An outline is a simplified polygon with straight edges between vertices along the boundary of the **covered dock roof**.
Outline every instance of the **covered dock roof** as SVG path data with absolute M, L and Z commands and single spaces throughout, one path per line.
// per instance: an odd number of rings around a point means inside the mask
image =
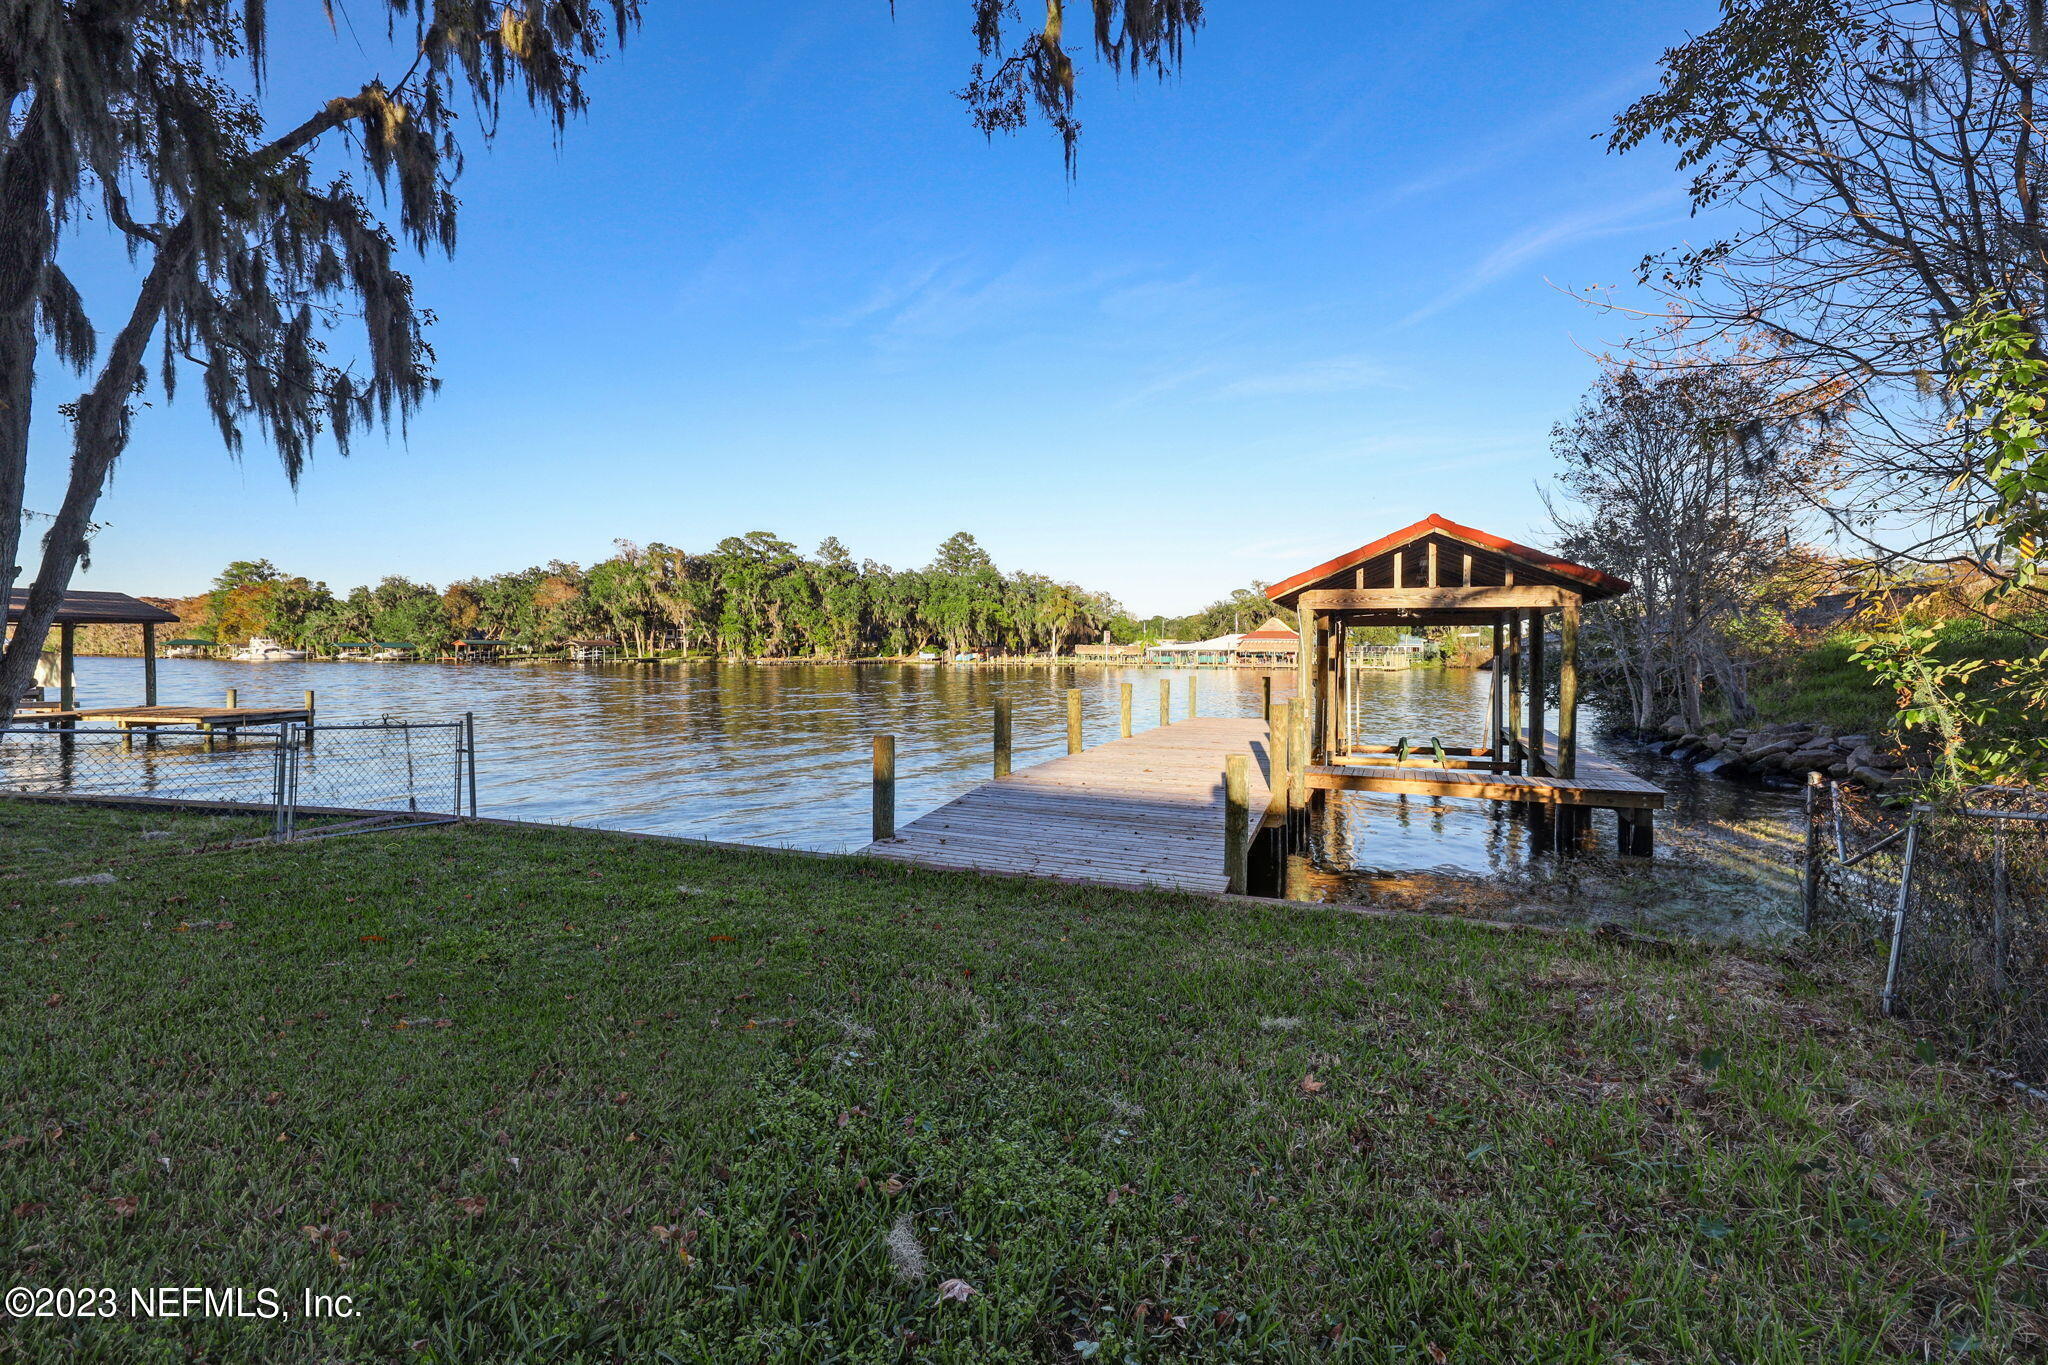
M 1572 563 L 1540 550 L 1434 515 L 1281 581 L 1267 590 L 1269 599 L 1284 607 L 1295 607 L 1302 593 L 1311 590 L 1402 590 L 1445 587 L 1549 587 L 1561 589 L 1584 601 L 1597 601 L 1627 593 L 1633 585 L 1593 568 Z
M 123 593 L 92 591 L 66 591 L 53 622 L 58 625 L 152 625 L 177 622 L 182 618 L 167 610 Z M 19 620 L 26 612 L 30 590 L 17 587 L 9 595 L 6 618 L 9 623 Z

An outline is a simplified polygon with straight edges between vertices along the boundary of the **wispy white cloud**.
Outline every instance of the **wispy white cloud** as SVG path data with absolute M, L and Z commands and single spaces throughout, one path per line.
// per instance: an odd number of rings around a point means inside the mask
M 1641 195 L 1569 213 L 1550 220 L 1529 225 L 1502 241 L 1452 285 L 1400 321 L 1399 326 L 1407 326 L 1443 311 L 1542 256 L 1577 243 L 1639 230 L 1662 216 L 1683 201 L 1683 190 L 1675 184 Z
M 1657 76 L 1654 66 L 1638 66 L 1598 88 L 1513 123 L 1509 131 L 1438 159 L 1428 171 L 1393 187 L 1382 202 L 1390 204 L 1425 196 L 1486 172 L 1535 147 L 1556 143 L 1560 138 L 1578 136 L 1591 137 L 1604 131 L 1614 112 L 1635 95 L 1649 88 Z
M 1398 386 L 1397 375 L 1389 367 L 1368 357 L 1352 355 L 1323 358 L 1280 369 L 1243 375 L 1221 385 L 1216 391 L 1221 398 L 1256 398 L 1332 394 Z

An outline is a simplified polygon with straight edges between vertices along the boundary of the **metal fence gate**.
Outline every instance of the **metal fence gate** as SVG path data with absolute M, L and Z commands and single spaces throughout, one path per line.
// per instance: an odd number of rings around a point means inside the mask
M 2032 1081 L 2048 1076 L 2048 794 L 2020 789 L 1977 789 L 1949 802 L 1889 808 L 1835 784 L 1810 789 L 1805 891 L 1807 930 L 1821 938 L 1866 938 L 1885 962 L 1878 1003 L 1883 1012 L 1947 1034 L 1959 1045 L 2001 1062 Z
M 285 724 L 206 734 L 191 731 L 18 727 L 0 731 L 0 796 L 194 808 L 267 820 L 267 838 L 280 840 L 451 822 L 476 816 L 475 736 L 472 717 L 436 722 L 386 720 L 349 724 Z

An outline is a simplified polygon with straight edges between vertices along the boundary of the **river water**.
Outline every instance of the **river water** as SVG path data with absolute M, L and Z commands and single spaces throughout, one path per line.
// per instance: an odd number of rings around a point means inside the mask
M 992 702 L 1006 696 L 1013 704 L 1015 764 L 1020 767 L 1064 753 L 1066 688 L 1082 691 L 1087 744 L 1116 737 L 1119 683 L 1134 683 L 1137 727 L 1157 724 L 1160 681 L 1171 682 L 1176 717 L 1185 715 L 1190 681 L 1204 716 L 1257 715 L 1262 674 L 1252 671 L 891 664 L 766 666 L 716 663 L 448 665 L 160 660 L 159 694 L 164 703 L 211 704 L 233 687 L 242 705 L 294 704 L 315 688 L 321 721 L 476 718 L 480 810 L 486 815 L 820 850 L 855 848 L 868 838 L 870 738 L 881 732 L 897 736 L 899 823 L 916 818 L 988 777 Z M 1638 750 L 1603 750 L 1668 789 L 1655 860 L 1531 855 L 1525 827 L 1498 804 L 1359 794 L 1334 797 L 1316 834 L 1318 868 L 1305 890 L 1315 897 L 1535 920 L 1615 919 L 1680 930 L 1753 936 L 1785 928 L 1794 892 L 1789 866 L 1796 795 L 1699 777 Z M 1376 737 L 1482 741 L 1489 675 L 1477 671 L 1417 669 L 1360 674 Z M 140 702 L 140 660 L 84 657 L 77 665 L 81 701 L 105 705 Z M 1276 700 L 1292 695 L 1292 672 L 1273 674 Z M 1602 812 L 1595 833 L 1611 848 L 1612 817 Z

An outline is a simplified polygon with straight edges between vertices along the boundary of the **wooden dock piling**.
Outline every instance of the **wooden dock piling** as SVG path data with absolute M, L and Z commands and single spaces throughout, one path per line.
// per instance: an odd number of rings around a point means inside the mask
M 1192 719 L 1196 718 L 1198 711 L 1198 675 L 1191 673 L 1187 681 L 1187 718 Z
M 1067 751 L 1070 755 L 1083 752 L 1082 697 L 1079 689 L 1068 689 L 1066 695 Z
M 895 792 L 896 770 L 895 738 L 892 734 L 876 735 L 873 741 L 872 810 L 872 838 L 877 843 L 892 840 L 895 836 Z
M 1272 677 L 1269 673 L 1261 676 L 1262 691 L 1261 718 L 1270 726 L 1273 714 L 1272 683 Z
M 1224 839 L 1224 865 L 1230 893 L 1243 894 L 1247 890 L 1249 861 L 1248 756 L 1242 752 L 1226 755 L 1224 773 L 1225 804 Z
M 1287 822 L 1292 791 L 1291 758 L 1294 703 L 1281 701 L 1275 709 L 1273 721 L 1269 726 L 1269 783 L 1272 793 L 1271 806 L 1283 825 Z
M 1120 685 L 1120 738 L 1130 738 L 1133 734 L 1133 705 L 1134 689 L 1131 683 L 1125 682 Z
M 1171 725 L 1172 721 L 1171 709 L 1171 679 L 1161 678 L 1159 689 L 1160 695 L 1159 714 L 1160 718 L 1159 723 L 1162 727 Z
M 996 699 L 994 705 L 993 740 L 993 776 L 998 779 L 1009 777 L 1012 771 L 1012 704 L 1008 697 Z

